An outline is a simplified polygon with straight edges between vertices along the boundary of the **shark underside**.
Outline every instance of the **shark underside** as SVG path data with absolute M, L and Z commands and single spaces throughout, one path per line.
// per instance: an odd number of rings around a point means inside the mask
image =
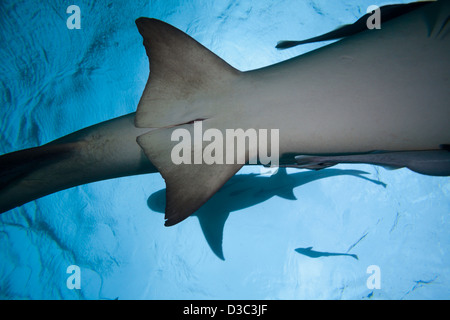
M 228 129 L 279 129 L 280 165 L 317 168 L 317 158 L 308 158 L 304 156 L 323 156 L 318 165 L 340 162 L 327 157 L 346 155 L 342 162 L 358 162 L 408 168 L 424 174 L 445 176 L 450 174 L 450 154 L 445 147 L 450 139 L 448 120 L 450 116 L 450 95 L 449 84 L 450 60 L 448 56 L 450 49 L 448 16 L 450 11 L 448 0 L 423 4 L 413 9 L 408 5 L 403 6 L 405 12 L 402 16 L 396 7 L 396 18 L 383 23 L 381 30 L 367 30 L 317 50 L 281 63 L 249 72 L 240 72 L 177 29 L 155 19 L 140 18 L 136 22 L 150 61 L 150 75 L 136 113 L 136 126 L 157 129 L 138 137 L 138 143 L 166 181 L 166 225 L 176 224 L 197 210 L 241 168 L 243 164 L 174 164 L 171 160 L 171 151 L 176 142 L 167 147 L 174 131 L 182 127 L 192 133 L 194 120 L 202 121 L 204 130 L 215 129 L 224 132 Z M 249 161 L 248 148 L 245 161 Z
M 171 152 L 178 143 L 172 139 L 175 130 L 183 129 L 194 135 L 194 123 L 201 122 L 203 129 L 221 132 L 231 129 L 279 130 L 279 165 L 319 170 L 340 163 L 368 163 L 398 168 L 405 167 L 423 174 L 439 176 L 450 176 L 450 131 L 448 125 L 450 117 L 450 46 L 449 1 L 418 3 L 387 8 L 382 16 L 387 17 L 380 30 L 361 30 L 361 21 L 322 37 L 305 40 L 300 43 L 344 38 L 338 42 L 278 64 L 247 72 L 237 70 L 183 32 L 159 20 L 144 18 L 136 19 L 136 25 L 143 38 L 150 65 L 149 78 L 135 113 L 91 127 L 38 148 L 19 151 L 0 157 L 0 211 L 4 212 L 24 203 L 50 193 L 84 183 L 127 175 L 160 172 L 166 182 L 165 225 L 174 225 L 194 213 L 249 161 L 250 147 L 231 164 L 174 164 Z M 209 145 L 204 141 L 200 148 L 204 151 Z

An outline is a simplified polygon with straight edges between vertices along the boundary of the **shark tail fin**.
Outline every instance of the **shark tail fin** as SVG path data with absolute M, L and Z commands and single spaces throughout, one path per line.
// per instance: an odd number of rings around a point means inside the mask
M 200 122 L 205 130 L 209 128 L 220 128 L 222 112 L 227 112 L 226 100 L 227 94 L 240 72 L 183 32 L 159 20 L 144 18 L 140 18 L 135 21 L 138 29 L 144 40 L 144 44 L 150 63 L 150 75 L 137 110 L 135 121 L 137 127 L 157 129 L 138 137 L 137 141 L 149 159 L 162 175 L 166 183 L 166 192 L 165 225 L 170 226 L 180 222 L 196 211 L 238 171 L 245 162 L 239 160 L 239 164 L 220 164 L 216 163 L 206 164 L 195 155 L 203 152 L 203 143 L 196 140 L 195 124 Z M 194 148 L 176 149 L 183 142 L 191 146 L 191 137 L 193 137 Z M 173 152 L 181 156 L 189 161 L 173 161 Z

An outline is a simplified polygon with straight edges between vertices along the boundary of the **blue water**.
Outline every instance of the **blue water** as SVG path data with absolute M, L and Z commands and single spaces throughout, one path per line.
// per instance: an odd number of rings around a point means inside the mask
M 423 176 L 404 169 L 393 171 L 369 165 L 341 165 L 318 173 L 290 169 L 275 176 L 261 175 L 260 168 L 245 168 L 234 178 L 196 215 L 173 227 L 163 227 L 164 182 L 159 174 L 123 178 L 81 186 L 44 197 L 0 216 L 0 297 L 4 299 L 362 299 L 444 299 L 450 297 L 450 179 Z M 186 1 L 182 0 L 140 1 L 23 1 L 1 0 L 0 5 L 0 78 L 1 118 L 0 154 L 40 145 L 84 127 L 134 111 L 148 77 L 148 61 L 133 20 L 142 16 L 159 18 L 183 30 L 240 70 L 248 70 L 269 65 L 312 50 L 323 44 L 307 45 L 284 51 L 273 49 L 278 40 L 307 38 L 326 32 L 360 17 L 371 3 L 381 5 L 389 2 L 373 0 L 343 1 L 314 0 L 304 1 Z M 66 26 L 67 8 L 72 3 L 81 8 L 81 30 L 69 30 Z M 80 266 L 81 289 L 69 289 L 67 268 L 71 265 Z M 374 288 L 366 283 L 376 275 L 381 286 Z M 380 273 L 368 273 L 368 266 L 378 266 Z

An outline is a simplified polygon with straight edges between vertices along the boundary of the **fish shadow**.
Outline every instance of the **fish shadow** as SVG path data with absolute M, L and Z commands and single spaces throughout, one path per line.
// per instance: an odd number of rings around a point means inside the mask
M 308 247 L 306 248 L 299 248 L 295 249 L 295 251 L 303 255 L 313 258 L 329 257 L 334 256 L 346 256 L 351 257 L 357 260 L 359 260 L 357 254 L 341 253 L 327 252 L 323 252 L 312 250 L 312 247 Z
M 298 200 L 293 192 L 294 188 L 318 180 L 338 176 L 353 176 L 386 187 L 385 183 L 366 177 L 368 172 L 357 170 L 331 169 L 325 169 L 318 171 L 304 171 L 287 175 L 286 168 L 280 168 L 276 174 L 269 176 L 254 173 L 248 174 L 238 174 L 234 176 L 198 210 L 192 215 L 198 218 L 202 231 L 209 246 L 216 256 L 221 259 L 225 260 L 222 247 L 224 226 L 231 212 L 251 207 L 263 202 L 275 196 L 290 200 Z M 166 204 L 165 193 L 166 189 L 161 189 L 150 196 L 147 201 L 148 207 L 152 210 L 160 213 L 164 213 Z

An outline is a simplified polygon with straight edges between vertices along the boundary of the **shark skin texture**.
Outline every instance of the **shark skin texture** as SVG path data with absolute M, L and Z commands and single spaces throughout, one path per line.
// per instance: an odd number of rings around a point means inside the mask
M 361 19 L 352 27 L 339 29 L 330 35 L 305 42 L 344 38 L 336 43 L 280 63 L 260 69 L 244 72 L 237 70 L 186 34 L 174 27 L 156 19 L 140 18 L 135 21 L 150 62 L 149 78 L 136 112 L 84 129 L 40 147 L 15 152 L 0 157 L 0 212 L 4 212 L 45 195 L 85 183 L 130 175 L 159 172 L 166 181 L 165 225 L 170 226 L 181 222 L 199 209 L 249 161 L 249 146 L 232 164 L 174 164 L 170 155 L 177 142 L 170 139 L 175 130 L 184 129 L 193 135 L 195 122 L 201 122 L 204 130 L 214 129 L 222 133 L 230 129 L 279 130 L 279 165 L 317 170 L 341 163 L 367 163 L 397 168 L 404 167 L 423 174 L 439 176 L 450 176 L 450 161 L 448 120 L 450 116 L 449 72 L 450 68 L 449 0 L 400 5 L 386 10 L 388 18 L 380 31 L 361 28 Z M 208 143 L 202 143 L 201 151 L 208 147 Z

